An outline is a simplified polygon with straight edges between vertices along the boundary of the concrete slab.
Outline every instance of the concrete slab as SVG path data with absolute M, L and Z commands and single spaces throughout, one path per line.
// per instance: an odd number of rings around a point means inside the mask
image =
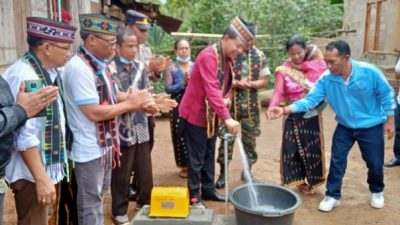
M 213 225 L 214 214 L 212 209 L 206 209 L 190 208 L 190 212 L 188 217 L 183 219 L 181 218 L 152 218 L 148 217 L 150 208 L 149 206 L 144 206 L 135 216 L 130 225 Z
M 236 220 L 235 216 L 231 215 L 229 216 L 228 221 L 228 222 L 226 221 L 225 216 L 226 215 L 218 214 L 214 214 L 214 219 L 212 225 L 236 225 Z

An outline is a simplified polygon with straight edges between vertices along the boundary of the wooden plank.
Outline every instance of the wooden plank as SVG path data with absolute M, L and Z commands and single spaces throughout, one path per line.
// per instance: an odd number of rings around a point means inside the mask
M 175 32 L 171 32 L 171 35 L 174 36 L 192 37 L 203 38 L 221 38 L 222 36 L 222 34 L 217 34 L 199 33 L 191 33 Z M 272 36 L 265 34 L 259 34 L 261 35 L 256 35 L 256 38 L 269 38 Z
M 17 59 L 16 52 L 16 46 L 14 30 L 14 26 L 9 25 L 14 23 L 13 12 L 13 1 L 0 0 L 0 8 L 2 20 L 1 18 L 0 21 L 0 65 L 7 65 L 13 62 Z
M 374 50 L 369 50 L 368 53 L 375 54 L 387 55 L 391 55 L 400 56 L 400 52 L 395 51 L 391 52 L 386 51 Z
M 91 7 L 91 12 L 94 13 L 100 13 L 102 11 L 102 7 L 99 2 L 96 2 L 92 0 L 91 2 L 91 6 L 90 9 Z
M 79 28 L 79 18 L 79 14 L 91 13 L 91 1 L 83 0 L 76 0 L 72 1 L 68 1 L 66 2 L 67 6 L 67 8 L 71 14 L 72 18 L 71 24 Z M 81 43 L 82 45 L 82 41 L 80 37 L 79 32 L 80 28 L 78 30 L 75 36 L 76 37 L 74 41 L 73 47 L 74 51 L 73 50 L 74 54 L 76 50 Z
M 370 27 L 371 17 L 371 13 L 372 3 L 367 3 L 367 8 L 365 24 L 365 30 L 364 43 L 363 52 L 365 53 L 367 52 L 369 48 L 368 49 L 369 43 L 369 35 Z
M 380 1 L 375 4 L 377 4 L 376 11 L 375 31 L 374 44 L 373 50 L 379 50 L 380 31 L 381 23 L 381 15 L 382 1 Z
M 15 36 L 16 46 L 16 51 L 17 57 L 19 57 L 23 55 L 27 48 L 26 37 L 27 39 L 26 30 L 26 18 L 27 16 L 31 16 L 31 1 L 21 0 L 14 0 L 13 8 L 14 26 L 16 28 L 14 32 Z
M 50 13 L 48 9 L 49 9 L 48 5 L 48 1 L 46 0 L 31 0 L 31 11 L 29 14 L 33 16 L 45 17 L 50 18 Z

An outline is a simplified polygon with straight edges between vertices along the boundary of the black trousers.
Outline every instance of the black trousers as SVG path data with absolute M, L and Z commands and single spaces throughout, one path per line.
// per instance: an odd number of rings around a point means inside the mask
M 184 119 L 184 136 L 187 149 L 188 157 L 188 183 L 189 193 L 191 198 L 196 198 L 201 199 L 201 193 L 213 193 L 215 190 L 214 182 L 215 168 L 215 150 L 216 136 L 211 137 L 213 138 L 208 138 L 206 128 L 197 126 L 189 123 Z
M 398 103 L 397 106 L 395 110 L 395 137 L 393 149 L 394 155 L 394 157 L 400 160 L 400 107 L 399 109 L 400 105 Z M 397 103 L 397 100 L 396 101 Z
M 154 145 L 154 138 L 155 120 L 153 115 L 147 117 L 148 121 L 149 140 L 148 144 L 149 146 L 150 152 L 150 154 L 153 149 Z M 131 184 L 130 185 L 131 187 L 132 188 L 137 190 L 137 179 L 133 172 Z
M 128 187 L 129 187 L 131 171 L 134 171 L 136 180 L 138 186 L 137 203 L 140 206 L 150 204 L 151 191 L 153 187 L 153 181 L 152 164 L 149 143 L 145 141 L 145 143 L 138 144 L 128 147 L 121 147 L 121 158 L 120 156 L 121 166 L 117 167 L 112 170 L 111 182 L 112 212 L 113 216 L 119 216 L 127 214 L 127 210 L 129 205 L 129 196 Z
M 154 141 L 155 143 L 154 136 L 155 122 L 154 115 L 153 117 L 152 115 L 147 117 L 148 121 L 149 138 L 150 151 L 152 151 L 154 146 Z

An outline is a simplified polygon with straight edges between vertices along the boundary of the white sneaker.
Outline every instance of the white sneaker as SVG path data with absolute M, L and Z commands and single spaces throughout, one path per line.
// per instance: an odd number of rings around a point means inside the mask
M 121 216 L 116 216 L 112 219 L 114 219 L 114 223 L 117 225 L 130 225 L 129 219 L 127 215 L 126 214 Z
M 384 199 L 383 192 L 378 192 L 380 193 L 372 193 L 371 198 L 370 205 L 374 208 L 375 208 L 379 209 L 384 207 Z
M 340 200 L 338 200 L 334 198 L 327 196 L 325 196 L 323 200 L 320 203 L 318 208 L 320 211 L 329 212 L 334 208 L 338 206 L 340 204 Z

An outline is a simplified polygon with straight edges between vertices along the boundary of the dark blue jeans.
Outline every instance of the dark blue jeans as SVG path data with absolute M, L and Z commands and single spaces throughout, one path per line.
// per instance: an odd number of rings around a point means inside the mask
M 383 124 L 378 125 L 370 128 L 362 129 L 354 129 L 348 128 L 342 125 L 338 124 L 333 135 L 331 157 L 329 172 L 326 187 L 326 195 L 340 200 L 342 181 L 347 165 L 347 156 L 354 143 L 357 141 L 361 151 L 362 157 L 365 162 L 368 169 L 368 176 L 367 181 L 369 185 L 369 190 L 373 193 L 382 192 L 384 188 L 384 181 L 383 183 L 384 176 L 383 172 L 384 154 L 384 135 Z
M 398 103 L 397 106 L 395 110 L 395 137 L 394 144 L 393 148 L 394 156 L 395 157 L 400 160 L 400 107 L 399 109 L 400 105 Z M 397 103 L 397 98 L 396 101 Z

